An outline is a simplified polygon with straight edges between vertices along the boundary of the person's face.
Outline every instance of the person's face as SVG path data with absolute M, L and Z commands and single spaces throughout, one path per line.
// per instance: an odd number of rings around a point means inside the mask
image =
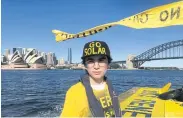
M 86 69 L 91 77 L 94 79 L 98 80 L 104 77 L 105 74 L 108 68 L 108 58 L 106 56 L 96 55 L 98 56 L 94 56 L 86 57 L 85 61 L 85 65 Z

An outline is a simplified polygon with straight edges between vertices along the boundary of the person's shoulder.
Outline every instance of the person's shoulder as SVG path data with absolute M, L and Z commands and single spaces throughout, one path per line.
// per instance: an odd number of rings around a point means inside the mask
M 68 98 L 73 98 L 74 96 L 74 99 L 79 99 L 84 96 L 85 96 L 85 93 L 86 95 L 85 89 L 81 82 L 79 82 L 70 87 L 66 94 L 66 96 L 70 97 Z
M 68 93 L 69 91 L 72 92 L 77 91 L 78 93 L 78 90 L 84 90 L 84 87 L 82 83 L 81 82 L 77 82 L 77 83 L 73 85 L 69 88 Z

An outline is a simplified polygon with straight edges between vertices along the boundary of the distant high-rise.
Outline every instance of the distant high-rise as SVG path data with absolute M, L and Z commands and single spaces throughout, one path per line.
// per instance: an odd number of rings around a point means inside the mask
M 53 65 L 53 62 L 52 55 L 53 54 L 49 53 L 47 55 L 47 65 Z
M 72 52 L 71 48 L 68 48 L 68 64 L 71 64 L 72 62 Z
M 27 48 L 23 48 L 22 53 L 24 55 L 26 55 L 27 51 L 28 53 Z
M 8 59 L 8 57 L 10 54 L 10 49 L 5 49 L 5 58 Z
M 68 47 L 68 60 L 67 61 L 69 65 L 70 53 L 69 49 L 70 51 L 70 49 Z
M 64 59 L 62 57 L 59 61 L 59 65 L 64 65 L 65 63 Z
M 52 53 L 53 57 L 53 64 L 56 65 L 57 65 L 57 61 L 55 53 Z
M 57 61 L 55 54 L 56 53 L 51 52 L 47 54 L 47 65 L 56 65 L 57 63 L 57 62 L 56 59 Z
M 23 48 L 20 47 L 16 49 L 19 51 L 20 55 L 24 54 L 23 53 Z
M 13 48 L 13 55 L 15 52 L 16 51 L 18 50 L 19 53 L 22 57 L 23 53 L 23 48 L 19 47 L 15 48 Z
M 16 48 L 13 48 L 13 55 L 16 50 Z
M 58 65 L 58 60 L 56 60 L 56 64 L 54 65 Z
M 3 55 L 1 55 L 1 62 L 4 63 L 8 60 L 6 60 L 7 58 Z
M 42 52 L 41 55 L 45 61 L 46 64 L 47 61 L 47 56 L 45 52 Z
M 70 47 L 70 65 L 72 62 L 72 51 Z
M 42 55 L 44 59 L 47 63 L 47 56 L 45 52 L 41 52 L 41 57 Z

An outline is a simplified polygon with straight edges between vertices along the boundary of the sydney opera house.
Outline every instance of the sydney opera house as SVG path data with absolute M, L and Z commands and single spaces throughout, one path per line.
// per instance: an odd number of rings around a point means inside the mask
M 28 51 L 25 55 L 21 55 L 17 49 L 12 55 L 11 55 L 7 57 L 8 63 L 7 65 L 2 65 L 2 67 L 0 68 L 5 69 L 47 69 L 46 63 L 43 57 L 44 56 L 37 56 L 39 55 L 35 53 L 35 49 L 32 49 Z

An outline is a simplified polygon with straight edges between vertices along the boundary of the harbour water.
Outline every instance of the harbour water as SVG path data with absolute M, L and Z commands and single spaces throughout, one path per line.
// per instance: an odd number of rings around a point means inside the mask
M 68 90 L 70 86 L 79 81 L 80 75 L 84 74 L 84 71 L 80 70 L 1 70 L 1 89 L 1 113 L 3 117 L 55 117 L 60 115 L 63 105 L 66 91 Z M 168 70 L 121 70 L 109 70 L 107 74 L 110 79 L 113 83 L 114 87 L 119 94 L 133 87 L 142 87 L 146 86 L 153 87 L 161 87 L 170 81 L 172 84 L 172 88 L 179 88 L 183 86 L 183 71 L 174 70 L 176 71 Z

